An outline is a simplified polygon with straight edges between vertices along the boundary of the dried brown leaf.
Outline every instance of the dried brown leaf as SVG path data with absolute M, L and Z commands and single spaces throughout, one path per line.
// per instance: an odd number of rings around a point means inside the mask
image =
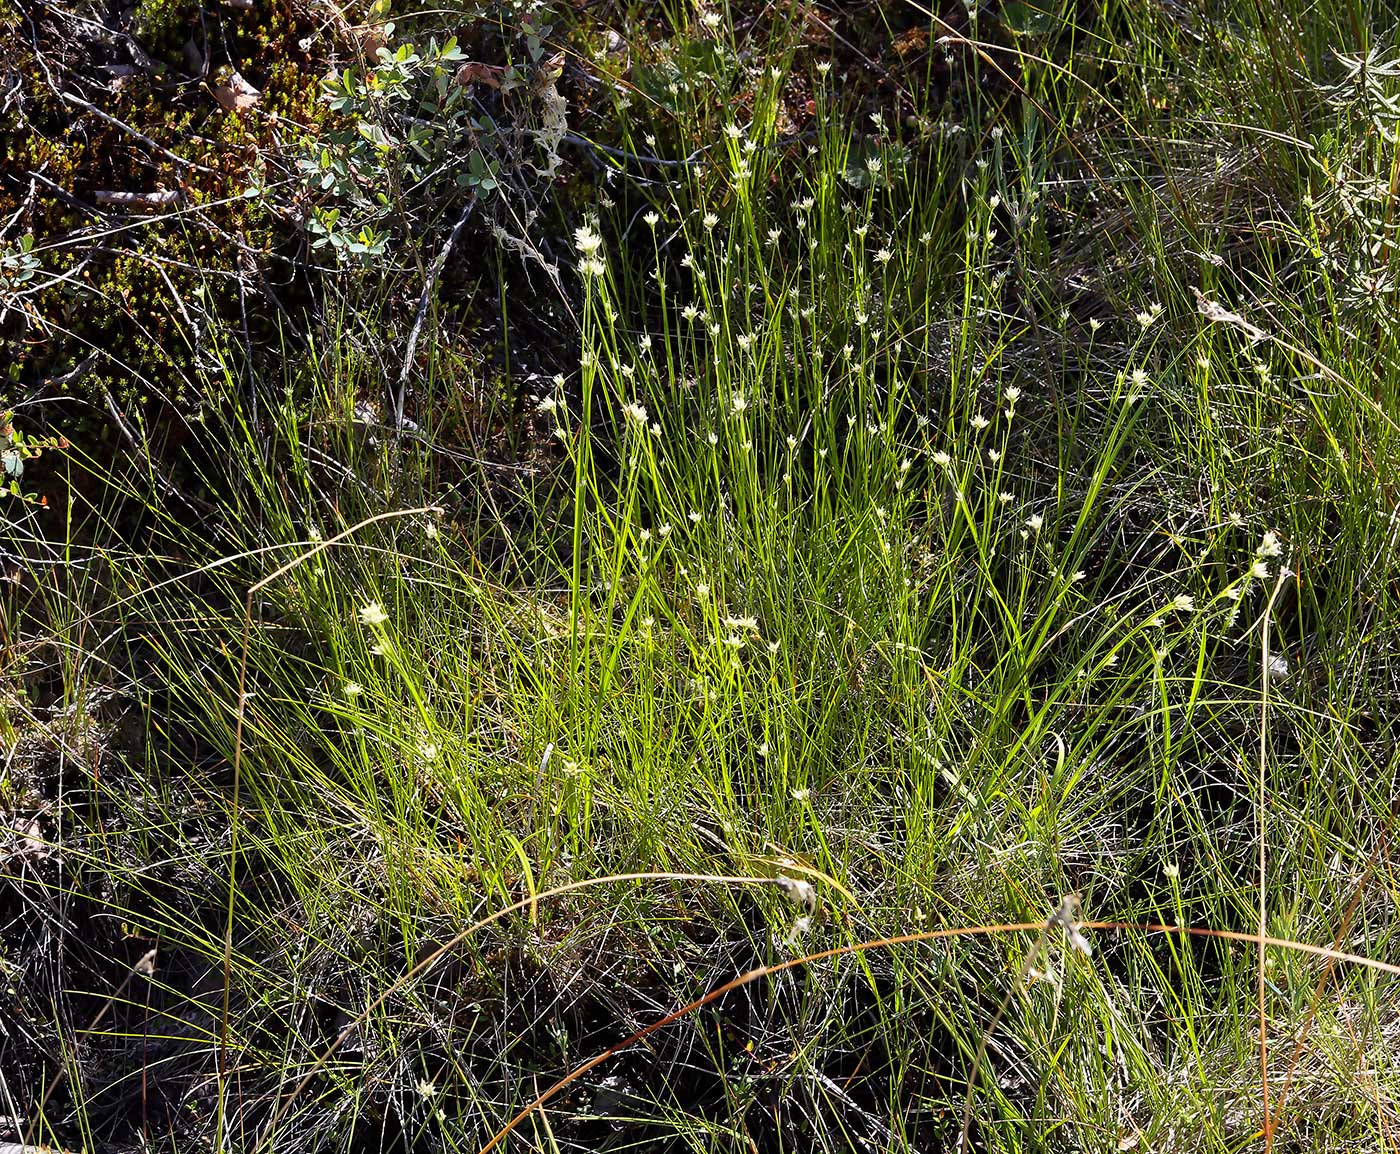
M 251 85 L 235 70 L 231 75 L 227 84 L 211 85 L 211 91 L 218 103 L 227 111 L 244 111 L 256 105 L 263 94 Z

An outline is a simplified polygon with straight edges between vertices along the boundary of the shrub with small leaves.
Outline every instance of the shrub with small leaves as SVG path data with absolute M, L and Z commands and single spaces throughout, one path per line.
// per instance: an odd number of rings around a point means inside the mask
M 13 412 L 0 412 L 0 482 L 8 494 L 31 504 L 47 505 L 47 499 L 37 493 L 24 491 L 20 484 L 27 462 L 39 458 L 47 449 L 60 450 L 68 448 L 69 443 L 65 437 L 58 436 L 38 437 L 27 436 L 13 424 Z
M 330 124 L 307 147 L 297 166 L 302 180 L 315 199 L 305 220 L 315 248 L 330 249 L 348 261 L 369 265 L 409 237 L 427 237 L 462 214 L 468 201 L 524 189 L 539 177 L 552 178 L 559 164 L 557 150 L 566 129 L 565 102 L 555 86 L 562 73 L 562 58 L 548 55 L 544 40 L 551 30 L 536 14 L 520 24 L 529 63 L 492 65 L 468 60 L 456 37 L 378 46 L 372 61 L 335 71 L 324 80 L 324 97 L 334 115 Z M 393 41 L 394 24 L 383 28 L 384 39 Z

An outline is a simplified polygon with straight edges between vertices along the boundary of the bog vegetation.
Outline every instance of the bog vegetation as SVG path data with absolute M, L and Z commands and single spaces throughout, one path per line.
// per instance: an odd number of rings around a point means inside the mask
M 1393 829 L 1400 702 L 1395 276 L 1400 100 L 1395 11 L 1379 0 L 1190 4 L 1041 2 L 449 4 L 140 0 L 134 8 L 5 0 L 0 335 L 6 355 L 0 681 L 0 1139 L 73 1151 L 1039 1151 L 1393 1150 L 1400 1080 Z

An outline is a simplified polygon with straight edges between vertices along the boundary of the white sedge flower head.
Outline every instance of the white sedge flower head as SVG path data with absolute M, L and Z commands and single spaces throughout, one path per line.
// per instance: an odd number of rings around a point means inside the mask
M 1032 532 L 1039 532 L 1043 526 L 1044 519 L 1041 514 L 1036 513 L 1031 515 L 1026 519 L 1025 524 Z
M 603 239 L 599 233 L 589 225 L 584 225 L 575 230 L 575 244 L 580 253 L 587 257 L 595 257 L 600 254 L 603 244 Z
M 1265 561 L 1261 559 L 1256 559 L 1253 563 L 1249 571 L 1251 577 L 1261 580 L 1267 579 L 1270 574 L 1269 567 Z
M 749 406 L 749 403 L 742 392 L 736 391 L 732 394 L 731 401 L 731 407 L 734 414 L 739 415 L 745 412 Z
M 933 454 L 932 459 L 935 464 L 944 468 L 948 468 L 951 464 L 952 459 L 950 454 L 942 449 Z
M 358 613 L 361 623 L 367 626 L 374 627 L 383 625 L 388 619 L 387 615 L 380 603 L 376 601 L 363 606 Z
M 649 211 L 643 218 L 644 222 L 653 229 L 657 227 L 660 221 L 660 215 L 654 211 Z
M 979 413 L 971 417 L 971 424 L 974 430 L 980 431 L 985 429 L 989 426 L 990 422 L 983 414 Z
M 1282 545 L 1276 533 L 1272 530 L 1268 530 L 1264 534 L 1257 552 L 1259 557 L 1279 557 L 1283 551 Z
M 1183 612 L 1192 612 L 1195 608 L 1194 599 L 1191 594 L 1179 593 L 1173 598 L 1172 607 L 1176 610 Z
M 1021 388 L 1014 386 L 1008 386 L 1004 391 L 1003 395 L 1009 405 L 1014 406 L 1021 396 Z
M 702 219 L 702 225 L 708 230 L 712 230 L 719 222 L 718 216 L 712 212 L 707 212 Z
M 648 420 L 648 413 L 645 407 L 639 403 L 635 402 L 629 402 L 623 409 L 624 415 L 630 420 L 640 425 L 645 425 Z
M 1159 303 L 1154 303 L 1150 308 L 1136 314 L 1135 318 L 1137 322 L 1143 329 L 1147 329 L 1159 318 L 1163 311 L 1163 306 Z

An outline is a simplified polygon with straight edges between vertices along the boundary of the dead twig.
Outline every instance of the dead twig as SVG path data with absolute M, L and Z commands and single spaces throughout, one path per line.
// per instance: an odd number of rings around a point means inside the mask
M 93 195 L 96 203 L 100 205 L 113 205 L 151 210 L 156 210 L 179 205 L 184 199 L 184 193 L 177 189 L 148 192 L 132 192 L 108 190 L 96 190 Z
M 400 373 L 391 397 L 394 419 L 394 427 L 396 431 L 403 429 L 407 382 L 413 365 L 414 357 L 433 291 L 445 265 L 470 217 L 476 203 L 474 195 L 468 201 L 441 250 L 428 271 L 418 302 Z
M 132 136 L 148 148 L 158 153 L 179 166 L 210 175 L 218 175 L 217 171 L 189 160 L 180 156 L 125 122 L 111 115 L 84 99 L 68 92 L 59 92 L 59 97 L 66 103 L 97 117 L 104 122 Z

